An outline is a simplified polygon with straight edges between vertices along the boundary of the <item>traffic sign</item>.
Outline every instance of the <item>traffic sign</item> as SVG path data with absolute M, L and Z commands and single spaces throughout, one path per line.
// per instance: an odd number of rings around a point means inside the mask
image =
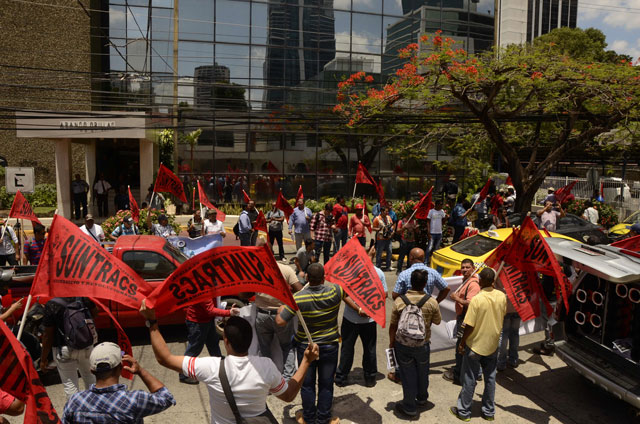
M 7 193 L 16 193 L 18 190 L 23 193 L 34 193 L 34 167 L 7 167 L 5 175 Z

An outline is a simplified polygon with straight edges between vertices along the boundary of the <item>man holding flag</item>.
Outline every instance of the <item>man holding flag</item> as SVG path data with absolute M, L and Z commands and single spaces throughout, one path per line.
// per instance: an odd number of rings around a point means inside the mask
M 0 217 L 0 266 L 3 266 L 8 263 L 10 265 L 18 265 L 15 246 L 18 244 L 18 239 L 12 227 L 8 225 L 7 219 L 3 217 Z

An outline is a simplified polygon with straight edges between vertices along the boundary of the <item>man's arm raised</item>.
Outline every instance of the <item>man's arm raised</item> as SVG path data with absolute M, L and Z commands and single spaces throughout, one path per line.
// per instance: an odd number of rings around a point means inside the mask
M 184 356 L 172 355 L 163 337 L 160 332 L 157 322 L 154 322 L 149 328 L 152 347 L 157 361 L 161 365 L 165 367 L 178 372 L 182 372 L 182 365 L 184 361 Z M 140 309 L 141 316 L 150 321 L 155 321 L 156 319 L 155 310 L 147 308 L 144 299 Z

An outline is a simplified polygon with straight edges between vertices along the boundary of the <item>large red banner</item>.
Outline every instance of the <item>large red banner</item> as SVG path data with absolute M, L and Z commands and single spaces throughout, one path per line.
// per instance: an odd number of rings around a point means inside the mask
M 95 240 L 81 231 L 76 225 L 59 215 L 55 215 L 50 228 L 49 236 L 46 241 L 31 289 L 31 296 L 60 297 L 74 297 L 79 295 L 115 301 L 135 309 L 139 308 L 142 300 L 153 291 L 150 285 L 124 263 L 101 247 Z
M 8 327 L 0 322 L 0 388 L 25 403 L 24 423 L 47 424 L 61 423 L 59 418 L 33 364 L 32 359 Z
M 640 253 L 640 235 L 629 237 L 612 243 L 609 245 L 616 247 L 638 253 Z
M 325 266 L 325 280 L 340 285 L 354 302 L 370 317 L 384 328 L 386 324 L 386 295 L 380 279 L 367 253 L 355 236 L 342 248 L 335 254 Z
M 146 305 L 157 310 L 159 315 L 165 315 L 189 305 L 208 300 L 214 297 L 235 294 L 242 292 L 256 292 L 268 294 L 280 300 L 295 310 L 299 309 L 294 300 L 290 289 L 284 280 L 275 259 L 268 246 L 258 247 L 227 246 L 214 248 L 197 255 L 185 262 L 168 277 L 163 284 L 156 288 L 146 300 Z
M 366 168 L 360 163 L 358 165 L 356 177 L 356 183 L 374 185 L 377 189 L 377 184 Z
M 130 356 L 133 356 L 131 343 L 126 333 L 108 308 L 98 300 L 94 298 L 89 299 L 102 309 L 111 320 L 117 333 L 117 344 L 120 346 L 121 350 Z M 133 374 L 123 368 L 121 375 L 124 378 L 131 380 L 133 379 Z
M 226 218 L 226 214 L 221 211 L 211 204 L 202 186 L 200 180 L 197 181 L 199 200 L 200 198 L 200 203 L 207 207 L 208 209 L 217 211 L 217 220 L 224 222 Z
M 14 198 L 11 209 L 9 213 L 9 217 L 12 218 L 27 219 L 38 224 L 42 225 L 33 211 L 30 205 L 26 199 L 19 190 L 18 190 Z
M 174 173 L 162 164 L 160 164 L 153 192 L 168 192 L 173 194 L 177 197 L 184 203 L 188 203 L 182 182 L 180 180 Z
M 505 265 L 500 275 L 507 295 L 524 322 L 539 315 L 539 300 L 542 299 L 549 311 L 550 306 L 540 287 L 538 273 L 544 274 L 554 278 L 558 302 L 564 302 L 565 308 L 569 310 L 568 297 L 571 292 L 571 285 L 564 274 L 555 256 L 531 219 L 526 217 L 519 229 L 515 230 L 484 262 L 495 270 L 503 261 Z M 506 265 L 511 266 L 507 273 Z
M 432 207 L 432 193 L 433 187 L 431 187 L 429 191 L 423 196 L 419 202 L 414 208 L 416 211 L 415 217 L 422 220 L 427 219 L 429 212 Z
M 284 196 L 283 197 L 282 191 L 279 191 L 278 197 L 276 203 L 276 208 L 277 208 L 283 211 L 288 222 L 289 217 L 293 214 L 294 210 L 293 208 L 288 202 Z
M 139 222 L 140 212 L 138 205 L 133 195 L 132 194 L 130 187 L 128 187 L 129 203 L 130 208 L 132 217 L 135 222 L 137 223 Z

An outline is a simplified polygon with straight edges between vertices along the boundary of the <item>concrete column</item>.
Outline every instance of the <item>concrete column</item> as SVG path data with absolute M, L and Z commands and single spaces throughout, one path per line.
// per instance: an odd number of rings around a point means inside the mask
M 72 176 L 71 147 L 71 139 L 58 139 L 55 143 L 56 180 L 57 188 L 57 204 L 58 214 L 68 219 L 72 219 L 72 203 L 71 186 Z
M 93 203 L 93 189 L 92 184 L 96 176 L 96 140 L 89 140 L 85 145 L 85 181 L 87 181 L 91 188 L 90 188 L 87 201 L 88 201 L 88 209 L 91 214 L 96 215 L 96 207 Z
M 139 152 L 140 161 L 140 195 L 139 204 L 141 204 L 147 194 L 147 189 L 153 182 L 155 175 L 155 165 L 156 161 L 154 159 L 154 143 L 147 139 L 140 139 L 139 144 L 140 154 Z

